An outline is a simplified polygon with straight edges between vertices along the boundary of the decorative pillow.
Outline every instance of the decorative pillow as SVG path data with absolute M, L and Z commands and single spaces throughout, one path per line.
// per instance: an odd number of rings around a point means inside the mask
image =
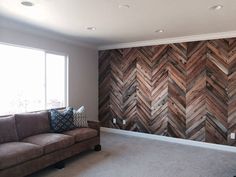
M 87 118 L 85 113 L 85 109 L 84 106 L 81 106 L 78 110 L 74 110 L 73 112 L 74 124 L 76 127 L 88 127 Z
M 60 112 L 57 110 L 53 109 L 50 111 L 51 115 L 50 119 L 51 125 L 52 130 L 57 133 L 61 133 L 61 132 L 70 130 L 76 128 L 73 121 L 73 108 L 68 107 L 64 112 Z

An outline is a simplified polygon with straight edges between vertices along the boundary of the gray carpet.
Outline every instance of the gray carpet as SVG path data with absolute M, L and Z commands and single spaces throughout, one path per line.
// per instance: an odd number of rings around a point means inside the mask
M 236 173 L 236 154 L 232 153 L 208 149 L 188 146 L 165 142 L 140 138 L 106 133 L 102 133 L 101 137 L 102 151 L 100 152 L 89 151 L 66 161 L 66 168 L 59 170 L 52 168 L 48 168 L 30 176 L 31 177 L 233 177 Z

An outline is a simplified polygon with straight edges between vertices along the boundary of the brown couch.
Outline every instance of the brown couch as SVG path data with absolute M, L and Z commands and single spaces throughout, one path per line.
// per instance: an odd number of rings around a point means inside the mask
M 48 166 L 55 164 L 63 165 L 62 161 L 85 150 L 93 148 L 98 151 L 101 150 L 100 141 L 100 128 L 97 122 L 88 121 L 89 128 L 79 128 L 61 133 L 52 133 L 50 127 L 49 112 L 43 112 L 24 114 L 17 114 L 12 116 L 0 117 L 0 177 L 22 177 L 30 174 Z

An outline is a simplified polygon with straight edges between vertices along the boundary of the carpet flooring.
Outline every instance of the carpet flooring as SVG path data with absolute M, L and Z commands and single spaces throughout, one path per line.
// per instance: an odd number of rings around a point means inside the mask
M 98 152 L 90 151 L 81 154 L 66 161 L 66 167 L 61 170 L 55 169 L 50 167 L 43 170 L 28 177 L 234 177 L 236 174 L 236 153 L 226 152 L 203 148 L 177 144 L 147 139 L 121 135 L 106 133 L 101 133 L 101 139 L 102 151 Z

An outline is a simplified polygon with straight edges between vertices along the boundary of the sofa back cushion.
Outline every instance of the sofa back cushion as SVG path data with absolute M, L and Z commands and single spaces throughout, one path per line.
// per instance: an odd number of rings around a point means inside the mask
M 8 116 L 6 117 L 0 117 L 0 144 L 2 143 L 18 141 L 18 137 L 16 129 L 15 118 L 14 116 Z
M 20 140 L 30 136 L 36 135 L 37 134 L 46 133 L 50 132 L 50 126 L 49 117 L 49 113 L 45 111 L 45 112 L 32 113 L 22 114 L 15 114 L 17 132 Z

